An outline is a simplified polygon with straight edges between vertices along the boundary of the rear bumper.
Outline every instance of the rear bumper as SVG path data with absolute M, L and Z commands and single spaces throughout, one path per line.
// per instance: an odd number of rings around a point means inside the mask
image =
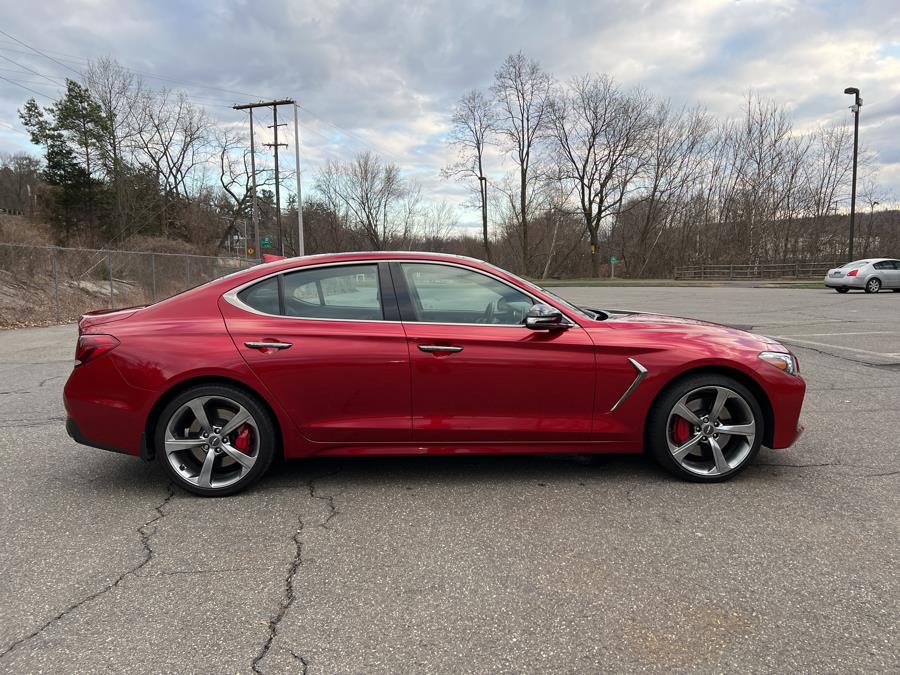
M 137 456 L 142 454 L 142 438 L 147 414 L 154 401 L 154 392 L 129 386 L 119 373 L 109 355 L 103 355 L 95 360 L 74 368 L 64 388 L 64 402 L 67 415 L 66 428 L 70 436 L 78 443 L 115 452 Z
M 119 448 L 97 441 L 89 439 L 82 434 L 75 420 L 71 417 L 67 417 L 65 427 L 68 434 L 73 440 L 80 444 L 105 450 L 112 452 L 124 454 L 129 454 L 126 450 Z
M 824 282 L 826 287 L 833 288 L 856 288 L 861 289 L 865 287 L 865 279 L 858 276 L 852 277 L 843 276 L 838 278 L 829 277 L 825 277 Z

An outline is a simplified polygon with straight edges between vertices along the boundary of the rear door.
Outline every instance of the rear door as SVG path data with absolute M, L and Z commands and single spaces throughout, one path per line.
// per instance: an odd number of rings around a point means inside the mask
M 409 441 L 411 436 L 409 359 L 405 336 L 386 264 L 373 262 L 297 268 L 225 294 L 219 302 L 228 330 L 242 356 L 291 416 L 307 439 L 328 443 L 372 443 Z
M 594 346 L 586 331 L 574 324 L 564 331 L 536 331 L 525 328 L 523 320 L 534 299 L 525 292 L 497 278 L 466 267 L 441 262 L 393 262 L 391 267 L 408 341 L 412 387 L 413 439 L 418 442 L 436 443 L 487 442 L 557 442 L 590 440 L 592 428 L 594 389 Z

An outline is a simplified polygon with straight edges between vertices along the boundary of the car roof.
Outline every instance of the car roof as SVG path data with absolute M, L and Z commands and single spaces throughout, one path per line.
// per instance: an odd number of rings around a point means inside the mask
M 388 260 L 405 260 L 439 262 L 462 264 L 509 279 L 509 273 L 487 262 L 471 257 L 445 253 L 410 251 L 361 251 L 357 252 L 328 253 L 293 257 L 255 265 L 249 268 L 209 282 L 202 287 L 214 293 L 221 293 L 223 288 L 235 288 L 251 281 L 284 271 L 322 264 L 349 262 L 374 262 Z

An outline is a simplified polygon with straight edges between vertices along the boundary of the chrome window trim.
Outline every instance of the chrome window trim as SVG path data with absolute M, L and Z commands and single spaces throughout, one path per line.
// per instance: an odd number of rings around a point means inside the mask
M 458 263 L 436 260 L 424 260 L 413 258 L 377 258 L 379 259 L 346 260 L 310 265 L 304 265 L 293 268 L 283 269 L 254 279 L 224 293 L 221 297 L 232 306 L 256 315 L 272 318 L 308 321 L 322 321 L 358 323 L 401 323 L 421 325 L 466 326 L 517 328 L 530 331 L 524 324 L 495 324 L 440 322 L 406 322 L 386 319 L 374 320 L 302 317 L 264 313 L 249 306 L 237 297 L 239 293 L 249 287 L 280 275 L 319 268 L 338 266 L 376 265 L 380 262 L 387 263 L 416 263 L 440 265 L 459 268 L 487 276 L 527 296 L 534 302 L 543 302 L 554 305 L 574 327 L 581 327 L 579 323 L 573 319 L 563 310 L 551 303 L 547 303 L 521 288 L 489 272 Z
M 636 389 L 641 382 L 646 377 L 648 370 L 636 360 L 632 358 L 627 359 L 637 372 L 633 381 L 615 404 L 611 407 L 610 412 L 615 412 Z

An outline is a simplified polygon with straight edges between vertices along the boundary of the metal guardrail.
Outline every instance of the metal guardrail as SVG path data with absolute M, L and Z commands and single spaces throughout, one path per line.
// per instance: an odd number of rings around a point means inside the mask
M 83 312 L 101 308 L 115 308 L 152 303 L 211 280 L 257 264 L 256 260 L 184 254 L 113 250 L 72 248 L 53 246 L 0 243 L 0 327 L 74 321 Z
M 809 279 L 824 277 L 829 269 L 840 266 L 843 262 L 837 261 L 814 261 L 810 262 L 736 264 L 708 264 L 693 266 L 681 266 L 675 268 L 674 279 L 679 280 L 731 280 L 775 278 L 786 278 Z

